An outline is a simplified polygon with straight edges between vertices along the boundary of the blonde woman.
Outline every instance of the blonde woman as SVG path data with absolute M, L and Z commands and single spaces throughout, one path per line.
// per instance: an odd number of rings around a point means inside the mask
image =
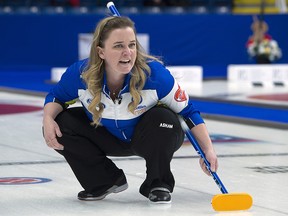
M 126 190 L 128 185 L 125 175 L 108 156 L 129 156 L 136 155 L 146 159 L 146 177 L 140 188 L 140 193 L 153 203 L 170 203 L 175 182 L 170 165 L 174 152 L 182 146 L 184 135 L 176 115 L 182 115 L 185 119 L 209 160 L 212 170 L 217 171 L 217 158 L 203 120 L 198 111 L 193 106 L 186 93 L 180 87 L 162 63 L 154 57 L 144 53 L 136 37 L 136 32 L 133 21 L 126 17 L 108 17 L 102 19 L 98 24 L 95 30 L 89 58 L 76 62 L 68 68 L 57 85 L 50 92 L 46 97 L 44 109 L 43 125 L 44 137 L 48 146 L 56 150 L 64 156 L 84 190 L 78 193 L 78 200 L 101 200 L 111 193 L 117 193 Z M 68 108 L 67 102 L 77 98 L 83 106 L 79 107 Z M 202 160 L 199 161 L 204 172 L 208 173 Z

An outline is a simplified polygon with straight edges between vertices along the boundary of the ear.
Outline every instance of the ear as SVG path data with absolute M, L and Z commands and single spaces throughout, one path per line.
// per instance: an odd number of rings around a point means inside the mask
M 105 57 L 103 49 L 99 46 L 97 46 L 97 52 L 99 56 L 101 59 L 105 59 Z

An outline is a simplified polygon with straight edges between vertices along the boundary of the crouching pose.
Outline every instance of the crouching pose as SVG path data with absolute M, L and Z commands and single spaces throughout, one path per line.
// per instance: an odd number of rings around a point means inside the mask
M 170 73 L 157 58 L 146 54 L 141 47 L 136 37 L 136 32 L 133 21 L 126 17 L 106 17 L 99 22 L 95 30 L 89 58 L 78 61 L 70 66 L 63 75 L 61 79 L 47 95 L 45 101 L 43 121 L 44 138 L 48 146 L 54 149 L 64 156 L 84 190 L 78 193 L 78 200 L 101 200 L 111 193 L 117 193 L 125 190 L 128 186 L 124 172 L 116 166 L 109 156 L 129 156 L 136 155 L 146 159 L 146 177 L 140 188 L 140 193 L 154 203 L 170 203 L 175 182 L 170 167 L 170 163 L 174 153 L 182 145 L 184 136 L 177 115 L 183 116 L 202 148 L 211 164 L 212 170 L 217 171 L 217 158 L 203 120 L 198 111 L 193 106 L 186 93 L 181 88 Z M 83 106 L 68 108 L 67 102 L 78 99 Z M 208 173 L 201 158 L 200 163 L 204 171 Z

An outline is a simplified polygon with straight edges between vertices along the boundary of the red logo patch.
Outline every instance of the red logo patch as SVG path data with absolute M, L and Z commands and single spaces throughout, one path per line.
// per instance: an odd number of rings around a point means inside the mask
M 178 102 L 182 102 L 187 100 L 186 94 L 184 90 L 181 89 L 179 85 L 178 84 L 178 89 L 175 94 L 174 97 L 174 99 Z

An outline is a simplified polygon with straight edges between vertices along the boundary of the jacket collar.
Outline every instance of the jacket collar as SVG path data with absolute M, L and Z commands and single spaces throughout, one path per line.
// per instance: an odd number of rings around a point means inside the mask
M 129 92 L 129 85 L 131 77 L 131 72 L 129 72 L 125 77 L 124 83 L 122 88 L 119 93 L 119 96 L 124 93 Z M 102 87 L 103 86 L 102 90 L 105 95 L 110 98 L 110 91 L 107 84 L 107 78 L 106 71 L 104 71 L 103 79 L 103 83 Z

